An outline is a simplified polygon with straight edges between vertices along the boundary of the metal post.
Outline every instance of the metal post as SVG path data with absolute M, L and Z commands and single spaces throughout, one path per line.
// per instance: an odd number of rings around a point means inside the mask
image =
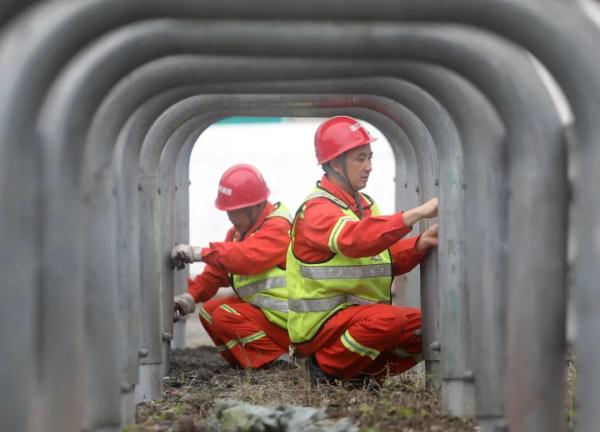
M 406 55 L 405 48 L 420 50 L 423 57 L 430 52 L 421 45 L 385 44 L 375 22 L 442 20 L 460 22 L 492 29 L 523 44 L 544 62 L 562 85 L 575 113 L 582 173 L 576 186 L 580 199 L 578 206 L 578 301 L 580 336 L 578 343 L 580 379 L 581 429 L 590 431 L 597 422 L 600 391 L 594 369 L 600 354 L 592 342 L 600 320 L 592 307 L 600 303 L 595 284 L 600 249 L 594 232 L 600 208 L 595 198 L 595 174 L 600 158 L 597 101 L 600 97 L 600 75 L 593 58 L 587 55 L 597 49 L 598 30 L 579 9 L 559 2 L 477 2 L 458 0 L 454 2 L 402 0 L 382 3 L 375 9 L 367 1 L 351 0 L 342 7 L 336 2 L 320 5 L 311 0 L 290 6 L 262 0 L 248 4 L 236 2 L 235 13 L 218 2 L 175 2 L 167 7 L 160 1 L 51 2 L 16 20 L 14 28 L 34 29 L 25 36 L 12 31 L 2 35 L 1 58 L 0 110 L 6 114 L 0 122 L 0 201 L 4 211 L 0 242 L 6 252 L 0 261 L 0 270 L 11 304 L 21 302 L 34 317 L 36 298 L 45 316 L 39 326 L 24 326 L 22 343 L 12 342 L 10 351 L 22 348 L 29 360 L 35 358 L 37 342 L 62 330 L 60 343 L 41 345 L 39 382 L 27 374 L 28 365 L 8 353 L 4 358 L 12 373 L 0 375 L 3 384 L 12 384 L 12 376 L 25 383 L 4 407 L 17 408 L 7 413 L 5 422 L 23 430 L 37 423 L 56 430 L 75 430 L 80 423 L 84 297 L 79 288 L 83 285 L 83 253 L 102 255 L 98 264 L 100 288 L 109 287 L 116 279 L 116 264 L 104 260 L 115 241 L 100 239 L 98 232 L 90 232 L 84 249 L 82 218 L 96 210 L 108 216 L 98 222 L 111 224 L 111 173 L 100 171 L 96 183 L 81 182 L 93 196 L 93 203 L 81 204 L 76 145 L 84 141 L 85 121 L 95 103 L 65 104 L 65 86 L 56 84 L 57 92 L 46 98 L 46 92 L 69 59 L 88 42 L 109 30 L 135 20 L 155 16 L 202 16 L 206 23 L 211 18 L 315 19 L 331 21 L 362 20 L 370 32 L 367 44 L 358 24 L 344 36 L 346 41 L 356 40 L 358 44 L 320 43 L 332 39 L 327 31 L 313 33 L 320 40 L 313 44 L 308 36 L 298 51 L 293 38 L 280 39 L 286 54 L 355 56 L 364 45 L 363 55 L 384 57 Z M 497 85 L 490 80 L 494 67 L 475 73 L 470 70 L 476 62 L 452 56 L 452 50 L 446 50 L 446 60 L 430 57 L 465 74 L 490 96 L 507 125 L 511 173 L 508 247 L 511 252 L 505 284 L 511 287 L 509 346 L 509 424 L 516 430 L 547 430 L 560 427 L 562 394 L 560 381 L 551 395 L 544 391 L 547 381 L 561 375 L 564 346 L 564 291 L 564 236 L 566 193 L 562 148 L 553 112 L 541 112 L 547 101 L 538 95 L 537 83 L 530 90 L 527 70 L 510 66 L 512 85 Z M 110 397 L 119 374 L 113 363 L 118 356 L 117 346 L 108 339 L 118 330 L 103 327 L 89 352 L 108 340 L 110 349 L 91 359 L 100 363 L 104 353 L 110 361 L 100 365 L 106 373 L 102 393 Z M 95 413 L 85 421 L 86 427 L 113 421 L 113 405 L 87 407 Z M 109 290 L 86 297 L 99 299 L 98 308 L 110 314 L 116 294 Z M 79 127 L 73 134 L 65 134 L 66 112 L 84 120 L 70 123 Z M 31 124 L 46 99 L 38 141 Z M 37 212 L 38 186 L 42 186 L 48 202 Z M 512 110 L 515 102 L 540 118 L 530 118 Z M 52 374 L 60 358 L 70 374 Z M 237 53 L 239 46 L 224 44 L 221 53 Z M 33 181 L 42 160 L 43 176 L 39 184 Z M 97 314 L 87 323 L 94 327 L 102 322 Z M 65 389 L 60 399 L 52 397 L 54 388 Z M 110 160 L 112 150 L 104 158 L 87 157 L 82 160 Z M 283 51 L 265 49 L 262 53 L 275 56 Z M 11 312 L 3 310 L 1 315 L 11 324 Z M 524 403 L 530 394 L 537 403 Z M 30 227 L 40 226 L 37 237 Z M 45 415 L 35 408 L 44 405 Z M 536 166 L 539 154 L 545 158 Z M 13 178 L 25 179 L 16 185 Z M 411 30 L 406 34 L 413 44 Z M 343 55 L 344 46 L 352 47 Z M 529 127 L 531 133 L 519 133 Z

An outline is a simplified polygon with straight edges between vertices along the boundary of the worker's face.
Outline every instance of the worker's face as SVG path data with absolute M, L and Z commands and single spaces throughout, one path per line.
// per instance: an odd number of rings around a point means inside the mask
M 235 210 L 231 211 L 227 211 L 228 218 L 231 222 L 236 230 L 242 234 L 245 234 L 252 226 L 254 222 L 254 214 L 255 206 Z
M 349 182 L 356 191 L 362 190 L 366 187 L 372 167 L 371 161 L 373 153 L 370 144 L 366 144 L 355 148 L 345 153 L 346 176 Z

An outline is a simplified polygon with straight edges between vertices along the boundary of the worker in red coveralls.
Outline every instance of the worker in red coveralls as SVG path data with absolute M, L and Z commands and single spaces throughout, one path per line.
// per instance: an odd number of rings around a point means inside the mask
M 252 165 L 240 164 L 228 169 L 220 179 L 215 205 L 218 209 L 226 211 L 233 226 L 227 233 L 225 241 L 209 243 L 208 247 L 201 248 L 182 244 L 175 246 L 171 252 L 171 257 L 175 266 L 183 268 L 185 263 L 200 262 L 206 263 L 204 271 L 194 279 L 189 280 L 187 292 L 174 298 L 175 318 L 194 312 L 197 302 L 204 302 L 200 309 L 200 320 L 222 355 L 231 365 L 246 368 L 258 368 L 275 364 L 288 365 L 289 340 L 286 328 L 288 311 L 285 263 L 291 220 L 290 212 L 280 203 L 272 204 L 267 199 L 270 192 L 260 172 Z M 236 296 L 210 300 L 220 287 L 232 286 Z
M 300 207 L 294 218 L 287 260 L 287 276 L 289 292 L 288 332 L 297 356 L 306 358 L 304 365 L 312 383 L 329 383 L 338 379 L 355 380 L 400 373 L 414 366 L 421 358 L 421 313 L 419 309 L 391 305 L 391 285 L 393 277 L 408 272 L 418 264 L 432 247 L 437 246 L 437 224 L 430 227 L 419 236 L 403 239 L 418 220 L 437 216 L 438 201 L 435 197 L 419 207 L 382 217 L 373 199 L 359 191 L 365 188 L 372 169 L 372 152 L 370 143 L 375 140 L 354 118 L 339 116 L 327 120 L 320 125 L 315 136 L 316 157 L 326 173 Z

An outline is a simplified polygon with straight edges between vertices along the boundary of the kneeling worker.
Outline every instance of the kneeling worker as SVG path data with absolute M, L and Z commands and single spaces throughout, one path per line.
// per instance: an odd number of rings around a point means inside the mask
M 349 117 L 341 116 L 328 119 L 320 125 L 315 136 L 316 157 L 326 173 L 296 212 L 291 233 L 292 237 L 287 259 L 287 276 L 289 291 L 289 309 L 288 330 L 298 356 L 306 357 L 305 366 L 313 383 L 320 383 L 371 376 L 376 378 L 405 371 L 420 361 L 421 345 L 421 313 L 419 309 L 391 305 L 391 285 L 394 275 L 404 274 L 416 266 L 431 248 L 437 245 L 437 225 L 432 226 L 419 236 L 403 239 L 411 230 L 411 225 L 422 219 L 436 217 L 438 204 L 436 197 L 416 208 L 382 217 L 373 199 L 359 191 L 365 188 L 372 169 L 371 160 L 372 152 L 370 143 L 375 140 L 357 121 Z
M 200 309 L 200 320 L 222 355 L 231 365 L 246 368 L 258 368 L 288 361 L 289 338 L 286 330 L 288 311 L 285 263 L 291 220 L 290 212 L 280 203 L 272 204 L 267 199 L 270 192 L 260 172 L 252 165 L 240 164 L 231 167 L 221 177 L 215 204 L 218 209 L 226 211 L 233 227 L 228 231 L 224 242 L 212 242 L 203 248 L 180 244 L 174 247 L 171 253 L 173 264 L 181 268 L 187 263 L 203 261 L 206 265 L 203 272 L 194 279 L 189 280 L 187 292 L 174 298 L 175 318 L 194 312 L 197 302 L 204 302 Z M 220 287 L 231 286 L 237 295 L 211 300 Z

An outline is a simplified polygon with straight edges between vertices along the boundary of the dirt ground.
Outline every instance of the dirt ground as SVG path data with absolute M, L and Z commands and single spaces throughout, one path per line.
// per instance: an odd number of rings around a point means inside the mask
M 361 431 L 400 431 L 463 432 L 476 430 L 476 420 L 442 416 L 439 393 L 425 391 L 425 381 L 422 374 L 410 373 L 388 378 L 380 386 L 372 382 L 367 388 L 351 389 L 339 385 L 311 387 L 299 369 L 286 371 L 276 370 L 256 370 L 248 371 L 232 369 L 222 360 L 213 347 L 198 348 L 174 351 L 169 375 L 164 381 L 165 391 L 163 400 L 141 404 L 137 407 L 136 424 L 128 427 L 125 431 L 160 431 L 187 432 L 212 430 L 213 400 L 218 399 L 234 399 L 261 405 L 274 405 L 285 404 L 323 408 L 331 418 L 350 417 Z

